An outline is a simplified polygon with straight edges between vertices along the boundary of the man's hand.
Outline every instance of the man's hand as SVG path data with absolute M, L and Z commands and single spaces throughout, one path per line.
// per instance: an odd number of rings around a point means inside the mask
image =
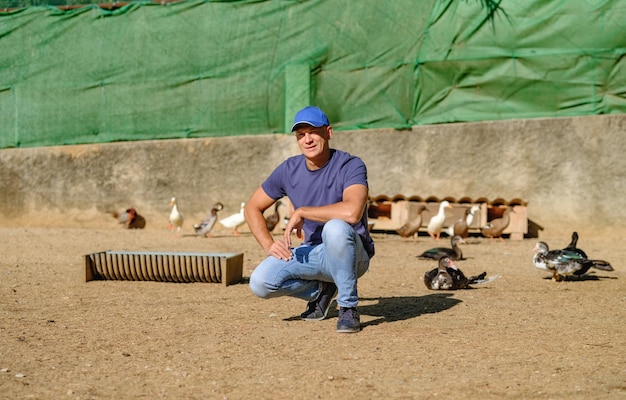
M 275 240 L 271 245 L 266 251 L 268 256 L 273 256 L 281 260 L 287 261 L 292 258 L 292 253 L 290 248 L 284 241 L 280 240 Z
M 300 210 L 295 210 L 290 217 L 284 232 L 284 243 L 288 248 L 292 248 L 291 235 L 292 231 L 296 229 L 296 235 L 299 239 L 303 239 L 302 236 L 302 231 L 304 220 L 301 216 Z

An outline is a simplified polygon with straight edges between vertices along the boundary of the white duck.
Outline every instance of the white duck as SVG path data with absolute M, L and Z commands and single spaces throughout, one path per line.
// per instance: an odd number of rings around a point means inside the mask
M 440 203 L 438 213 L 431 218 L 427 226 L 427 230 L 429 235 L 436 240 L 440 240 L 440 234 L 444 224 L 446 217 L 445 212 L 445 208 L 453 208 L 448 201 L 445 200 Z
M 240 213 L 234 214 L 219 221 L 224 227 L 233 229 L 233 235 L 239 235 L 237 228 L 245 223 L 245 219 L 244 212 L 245 202 L 242 202 L 240 206 Z
M 172 207 L 169 217 L 169 221 L 168 230 L 175 230 L 178 235 L 182 234 L 182 229 L 184 218 L 182 214 L 179 210 L 177 205 L 177 201 L 175 197 L 171 197 L 170 204 Z

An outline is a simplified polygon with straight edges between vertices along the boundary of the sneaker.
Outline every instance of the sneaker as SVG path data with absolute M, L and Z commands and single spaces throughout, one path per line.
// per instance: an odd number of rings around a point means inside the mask
M 331 282 L 320 282 L 320 292 L 318 296 L 315 300 L 309 302 L 307 306 L 307 310 L 301 314 L 301 319 L 312 321 L 319 321 L 325 319 L 331 306 L 332 300 L 337 296 L 337 288 L 335 284 Z
M 356 308 L 340 307 L 338 317 L 337 328 L 337 332 L 342 333 L 355 333 L 360 331 L 360 319 L 359 314 Z

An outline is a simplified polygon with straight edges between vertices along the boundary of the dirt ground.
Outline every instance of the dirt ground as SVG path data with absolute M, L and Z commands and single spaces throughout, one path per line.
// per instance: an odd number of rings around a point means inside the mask
M 598 271 L 579 281 L 555 282 L 531 265 L 532 249 L 537 239 L 499 242 L 472 236 L 462 248 L 467 259 L 457 263 L 467 275 L 486 271 L 489 276 L 501 274 L 501 278 L 471 290 L 430 292 L 423 283 L 424 272 L 435 267 L 435 262 L 416 259 L 416 255 L 429 248 L 449 245 L 447 238 L 437 242 L 424 235 L 412 240 L 386 233 L 374 233 L 378 252 L 359 284 L 362 331 L 357 334 L 336 334 L 336 310 L 332 309 L 328 319 L 320 322 L 301 321 L 297 317 L 306 304 L 291 298 L 263 300 L 251 295 L 245 280 L 264 255 L 248 232 L 236 237 L 227 231 L 217 232 L 215 238 L 198 238 L 188 233 L 179 239 L 166 230 L 0 228 L 0 399 L 302 399 L 432 399 L 532 399 L 626 399 L 626 271 L 624 260 L 626 232 L 599 234 L 580 230 L 579 246 L 593 258 L 607 259 L 616 268 L 613 272 Z M 227 287 L 217 283 L 172 283 L 136 281 L 85 281 L 83 255 L 106 250 L 244 252 L 244 282 Z M 540 238 L 556 249 L 568 244 L 571 231 L 544 231 Z

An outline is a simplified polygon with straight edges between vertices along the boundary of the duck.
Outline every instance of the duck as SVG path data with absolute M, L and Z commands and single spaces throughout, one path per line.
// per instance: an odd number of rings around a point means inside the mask
M 278 207 L 282 204 L 280 200 L 275 203 L 274 210 L 273 214 L 268 215 L 265 219 L 266 222 L 266 226 L 269 232 L 271 233 L 278 224 L 280 221 L 280 216 L 278 212 Z
M 145 228 L 146 222 L 144 217 L 137 213 L 135 208 L 131 207 L 122 212 L 112 211 L 109 212 L 113 217 L 117 219 L 119 223 L 124 225 L 128 229 L 141 229 Z
M 223 209 L 223 204 L 219 202 L 214 204 L 209 212 L 199 224 L 193 225 L 194 230 L 198 236 L 206 237 L 210 237 L 211 235 L 210 233 L 218 219 L 218 212 Z
M 609 262 L 602 260 L 592 260 L 582 256 L 579 252 L 571 249 L 551 250 L 546 242 L 538 241 L 533 249 L 535 253 L 533 257 L 533 265 L 539 269 L 548 271 L 552 273 L 552 279 L 558 282 L 562 281 L 569 276 L 579 276 L 583 275 L 591 268 L 607 271 L 614 271 Z
M 219 220 L 220 224 L 227 228 L 233 228 L 233 235 L 239 235 L 239 231 L 238 233 L 237 228 L 245 223 L 245 219 L 244 212 L 245 202 L 240 203 L 240 209 L 239 213 L 231 215 L 223 219 Z
M 427 226 L 427 231 L 430 236 L 436 240 L 440 240 L 440 234 L 443 228 L 444 223 L 446 218 L 445 213 L 445 208 L 453 208 L 448 201 L 444 200 L 439 205 L 438 213 L 431 218 Z
M 474 214 L 479 208 L 476 204 L 470 208 L 466 208 L 463 217 L 458 220 L 451 226 L 446 229 L 446 233 L 450 236 L 458 235 L 463 238 L 467 238 L 469 233 L 469 228 L 473 221 Z
M 465 208 L 463 217 L 459 219 L 452 225 L 446 228 L 445 231 L 450 237 L 457 235 L 463 237 L 467 237 L 469 231 L 469 227 L 467 223 L 467 218 L 470 213 L 470 208 Z
M 505 242 L 502 236 L 503 232 L 508 226 L 510 222 L 510 213 L 514 211 L 512 207 L 508 206 L 504 211 L 502 217 L 494 219 L 480 229 L 483 236 L 487 237 L 491 240 L 498 237 L 500 241 Z
M 137 213 L 136 209 L 132 207 L 127 210 L 129 217 L 128 223 L 127 224 L 127 228 L 130 229 L 144 229 L 146 225 L 146 221 L 144 217 Z
M 567 250 L 576 252 L 582 256 L 584 258 L 588 258 L 586 253 L 581 249 L 577 247 L 577 243 L 579 238 L 578 233 L 574 231 L 571 236 L 571 240 L 567 247 L 564 248 L 564 250 Z
M 461 270 L 456 265 L 453 260 L 448 257 L 443 257 L 439 259 L 437 268 L 427 271 L 424 276 L 424 282 L 427 288 L 433 290 L 446 290 L 469 289 L 471 284 L 478 284 L 490 282 L 500 276 L 492 277 L 485 280 L 486 272 L 482 272 L 481 274 L 467 278 Z
M 112 215 L 113 218 L 117 219 L 118 223 L 120 224 L 127 225 L 127 224 L 129 220 L 129 209 L 120 212 L 116 211 L 108 211 L 108 213 Z
M 179 210 L 176 197 L 172 197 L 170 201 L 171 211 L 168 219 L 169 223 L 168 228 L 170 230 L 174 230 L 178 235 L 182 235 L 182 229 L 184 218 L 182 214 Z
M 425 205 L 420 204 L 417 209 L 417 216 L 412 220 L 406 223 L 395 231 L 402 237 L 414 237 L 417 233 L 422 223 L 422 217 L 421 213 L 426 209 Z
M 470 225 L 471 226 L 474 217 L 476 213 L 480 208 L 480 206 L 475 204 L 476 205 L 471 206 L 470 211 L 466 218 L 466 222 L 469 228 Z
M 451 248 L 439 247 L 429 249 L 425 251 L 417 257 L 424 259 L 433 259 L 438 260 L 443 257 L 447 257 L 453 260 L 462 260 L 463 256 L 462 252 L 457 243 L 466 243 L 460 235 L 455 235 L 450 238 L 451 244 Z

